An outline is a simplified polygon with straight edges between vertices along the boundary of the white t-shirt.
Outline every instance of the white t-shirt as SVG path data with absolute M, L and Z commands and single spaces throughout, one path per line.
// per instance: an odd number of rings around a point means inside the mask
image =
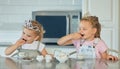
M 45 48 L 45 45 L 42 43 L 38 41 L 35 41 L 32 44 L 24 44 L 24 45 L 22 45 L 22 49 L 32 49 L 32 50 L 39 50 L 41 52 Z M 39 44 L 39 47 L 38 47 L 38 44 Z M 40 44 L 39 43 L 40 43 Z

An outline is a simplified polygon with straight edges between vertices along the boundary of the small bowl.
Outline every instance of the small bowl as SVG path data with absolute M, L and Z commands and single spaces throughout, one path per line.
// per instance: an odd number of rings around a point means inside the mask
M 40 55 L 36 57 L 36 60 L 40 61 L 39 62 L 43 61 L 44 57 L 41 55 Z

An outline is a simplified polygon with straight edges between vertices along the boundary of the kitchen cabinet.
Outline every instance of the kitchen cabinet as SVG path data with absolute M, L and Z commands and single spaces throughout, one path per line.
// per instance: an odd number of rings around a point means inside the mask
M 108 47 L 113 49 L 118 50 L 120 49 L 119 46 L 119 0 L 83 0 L 82 3 L 82 11 L 83 15 L 82 16 L 87 13 L 89 13 L 91 15 L 98 16 L 99 18 L 99 20 L 101 24 L 102 29 L 101 32 L 101 37 L 105 42 L 108 46 Z

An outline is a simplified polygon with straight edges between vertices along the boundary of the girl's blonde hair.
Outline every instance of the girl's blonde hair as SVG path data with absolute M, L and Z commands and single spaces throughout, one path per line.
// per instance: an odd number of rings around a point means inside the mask
M 36 34 L 40 36 L 39 37 L 37 40 L 41 41 L 43 37 L 44 31 L 43 27 L 38 21 L 32 20 L 28 20 L 30 21 L 26 21 L 24 27 L 31 30 L 35 31 Z
M 90 22 L 93 28 L 96 28 L 97 30 L 94 37 L 97 38 L 102 38 L 100 36 L 101 28 L 101 24 L 99 22 L 98 17 L 94 16 L 86 16 L 82 18 L 81 21 L 84 21 L 82 20 Z

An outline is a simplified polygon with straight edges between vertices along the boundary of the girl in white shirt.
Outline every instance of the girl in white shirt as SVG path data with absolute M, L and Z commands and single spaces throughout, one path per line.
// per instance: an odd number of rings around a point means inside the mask
M 14 44 L 7 48 L 6 47 L 5 53 L 6 55 L 10 55 L 11 54 L 17 49 L 21 47 L 23 49 L 34 49 L 32 50 L 37 49 L 38 49 L 41 55 L 42 54 L 44 57 L 47 53 L 47 52 L 45 48 L 45 45 L 41 43 L 41 41 L 43 37 L 44 31 L 42 26 L 39 22 L 32 20 L 28 20 L 30 21 L 26 21 L 24 26 L 22 35 L 20 39 Z M 39 46 L 37 48 L 37 46 L 39 42 Z

